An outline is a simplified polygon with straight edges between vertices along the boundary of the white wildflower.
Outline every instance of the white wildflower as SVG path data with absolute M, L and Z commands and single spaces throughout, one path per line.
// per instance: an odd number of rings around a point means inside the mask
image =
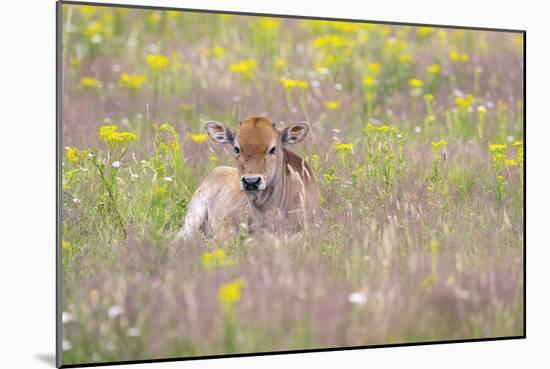
M 65 351 L 72 349 L 72 345 L 70 341 L 66 340 L 63 340 L 62 343 L 62 350 Z
M 366 294 L 362 292 L 353 292 L 348 295 L 348 301 L 353 304 L 360 305 L 362 305 L 361 306 L 365 304 L 367 299 L 366 296 Z
M 64 324 L 68 323 L 73 322 L 76 320 L 74 314 L 64 311 L 62 313 L 62 323 Z
M 125 310 L 123 306 L 119 305 L 114 305 L 108 308 L 107 314 L 110 319 L 116 318 L 116 317 L 121 315 L 124 314 Z

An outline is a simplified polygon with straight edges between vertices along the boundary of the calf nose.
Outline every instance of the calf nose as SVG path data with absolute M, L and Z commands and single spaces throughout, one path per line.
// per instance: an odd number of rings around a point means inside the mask
M 259 185 L 261 181 L 261 177 L 259 176 L 242 176 L 241 180 L 245 186 L 257 186 Z

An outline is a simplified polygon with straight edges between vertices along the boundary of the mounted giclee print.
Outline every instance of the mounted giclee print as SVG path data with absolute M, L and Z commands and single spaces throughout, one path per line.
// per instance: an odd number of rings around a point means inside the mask
M 191 10 L 62 2 L 58 8 L 58 365 L 168 360 L 442 342 L 454 342 L 525 337 L 525 277 L 524 31 L 480 29 Z

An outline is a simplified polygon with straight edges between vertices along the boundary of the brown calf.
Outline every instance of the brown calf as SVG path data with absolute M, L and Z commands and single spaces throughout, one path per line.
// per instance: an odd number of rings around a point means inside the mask
M 221 122 L 210 121 L 205 124 L 205 130 L 214 142 L 232 145 L 237 163 L 237 168 L 223 166 L 215 168 L 197 189 L 190 202 L 183 227 L 178 234 L 178 238 L 188 239 L 201 234 L 209 238 L 236 230 L 241 222 L 246 222 L 250 230 L 265 229 L 272 231 L 284 230 L 292 232 L 300 232 L 309 223 L 318 211 L 319 205 L 319 190 L 311 169 L 305 160 L 293 153 L 287 147 L 303 140 L 310 129 L 309 123 L 295 123 L 280 131 L 268 119 L 261 117 L 247 117 L 235 132 Z

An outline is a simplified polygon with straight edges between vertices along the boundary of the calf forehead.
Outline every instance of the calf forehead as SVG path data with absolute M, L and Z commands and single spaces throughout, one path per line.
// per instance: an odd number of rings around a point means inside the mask
M 274 128 L 272 123 L 268 119 L 260 117 L 252 117 L 244 120 L 241 125 L 236 136 L 237 141 L 242 150 L 264 151 L 271 147 L 278 137 L 278 131 Z

